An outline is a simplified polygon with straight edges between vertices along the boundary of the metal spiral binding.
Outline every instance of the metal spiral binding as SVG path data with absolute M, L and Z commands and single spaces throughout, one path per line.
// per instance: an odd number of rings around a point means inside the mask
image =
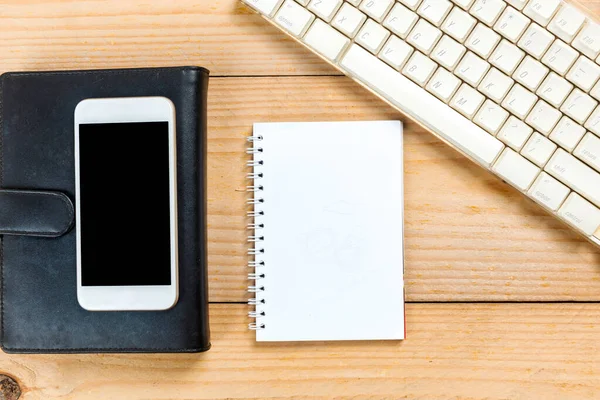
M 265 329 L 265 324 L 254 323 L 250 323 L 249 325 L 249 329 L 252 330 L 260 330 Z
M 267 303 L 264 297 L 265 293 L 265 287 L 263 283 L 265 276 L 264 270 L 265 262 L 262 257 L 266 250 L 261 246 L 265 239 L 261 231 L 264 227 L 262 219 L 265 212 L 259 208 L 265 202 L 261 195 L 264 189 L 260 182 L 264 175 L 261 168 L 265 163 L 258 158 L 263 151 L 262 147 L 258 143 L 263 140 L 263 136 L 252 136 L 247 139 L 251 146 L 246 151 L 246 153 L 253 156 L 252 160 L 246 163 L 247 167 L 252 168 L 252 172 L 246 174 L 247 179 L 252 183 L 246 187 L 247 192 L 251 194 L 250 198 L 247 200 L 247 204 L 253 207 L 253 211 L 248 211 L 247 215 L 252 221 L 247 224 L 247 228 L 250 232 L 247 239 L 249 245 L 248 254 L 253 259 L 247 263 L 252 272 L 248 273 L 248 278 L 251 283 L 248 287 L 248 292 L 252 293 L 253 297 L 248 300 L 248 304 L 254 308 L 250 311 L 247 315 L 257 321 L 249 324 L 249 330 L 260 330 L 265 329 L 265 323 L 261 320 L 267 315 L 263 307 Z

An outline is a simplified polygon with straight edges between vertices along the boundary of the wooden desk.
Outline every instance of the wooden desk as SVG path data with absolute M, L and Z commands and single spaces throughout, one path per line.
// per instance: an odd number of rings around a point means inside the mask
M 350 343 L 256 344 L 247 329 L 245 214 L 245 140 L 254 121 L 339 120 L 389 119 L 403 117 L 286 38 L 234 0 L 1 0 L 0 5 L 0 71 L 180 65 L 200 65 L 211 68 L 209 150 L 209 243 L 212 350 L 201 355 L 139 355 L 31 356 L 0 354 L 0 372 L 16 377 L 23 389 L 23 399 L 148 399 L 259 398 L 554 399 L 598 398 L 600 387 L 600 252 L 502 183 L 473 165 L 410 122 L 406 123 L 406 270 L 408 339 L 402 343 Z M 588 0 L 585 5 L 600 14 L 600 1 Z

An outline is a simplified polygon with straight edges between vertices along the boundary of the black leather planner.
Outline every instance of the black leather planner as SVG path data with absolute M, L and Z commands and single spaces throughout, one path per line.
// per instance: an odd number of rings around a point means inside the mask
M 0 195 L 1 345 L 6 352 L 18 353 L 156 352 L 200 352 L 209 349 L 206 231 L 206 123 L 208 71 L 197 67 L 19 73 L 0 75 Z M 77 301 L 76 261 L 74 146 L 74 110 L 78 103 L 87 98 L 134 97 L 140 96 L 165 96 L 176 106 L 179 268 L 179 299 L 174 307 L 165 311 L 135 312 L 92 312 L 84 310 Z M 131 235 L 153 235 L 127 227 Z M 113 226 L 116 233 L 125 226 Z

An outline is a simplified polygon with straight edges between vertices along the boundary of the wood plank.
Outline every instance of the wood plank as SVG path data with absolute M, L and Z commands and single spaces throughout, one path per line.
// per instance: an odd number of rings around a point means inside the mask
M 406 199 L 406 286 L 408 301 L 499 301 L 600 300 L 600 251 L 580 238 L 564 225 L 545 213 L 536 205 L 412 123 L 407 123 L 405 139 Z M 245 138 L 250 134 L 252 123 L 270 121 L 315 121 L 399 119 L 400 115 L 344 77 L 305 77 L 301 78 L 242 78 L 212 79 L 209 106 L 209 235 L 210 297 L 212 301 L 245 301 L 246 269 L 245 192 Z
M 197 355 L 0 355 L 0 371 L 17 378 L 24 392 L 24 400 L 48 399 L 81 400 L 102 398 L 125 399 L 263 399 L 267 398 L 304 399 L 364 399 L 382 398 L 431 399 L 573 399 L 596 398 L 600 383 L 599 304 L 409 304 L 407 310 L 408 339 L 404 342 L 379 342 L 255 344 L 252 332 L 246 331 L 246 305 L 229 304 L 211 306 L 213 347 L 209 352 Z
M 186 65 L 199 65 L 209 68 L 214 75 L 311 75 L 338 74 L 332 68 L 290 40 L 236 0 L 155 0 L 149 2 L 145 0 L 32 0 L 20 1 L 2 0 L 0 6 L 0 71 L 63 69 L 86 69 Z M 600 2 L 596 0 L 581 2 L 597 15 L 600 10 Z
M 209 68 L 213 75 L 261 75 L 336 74 L 334 70 L 261 19 L 237 0 L 127 0 L 38 0 L 16 1 L 2 0 L 0 7 L 0 72 L 22 70 L 88 69 L 188 65 L 199 65 Z

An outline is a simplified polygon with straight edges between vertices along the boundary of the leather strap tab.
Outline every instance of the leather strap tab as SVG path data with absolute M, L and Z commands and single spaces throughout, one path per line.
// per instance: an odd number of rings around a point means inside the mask
M 0 189 L 0 235 L 13 235 L 47 237 L 59 237 L 67 233 L 74 224 L 74 207 L 72 202 L 65 194 L 58 192 Z

